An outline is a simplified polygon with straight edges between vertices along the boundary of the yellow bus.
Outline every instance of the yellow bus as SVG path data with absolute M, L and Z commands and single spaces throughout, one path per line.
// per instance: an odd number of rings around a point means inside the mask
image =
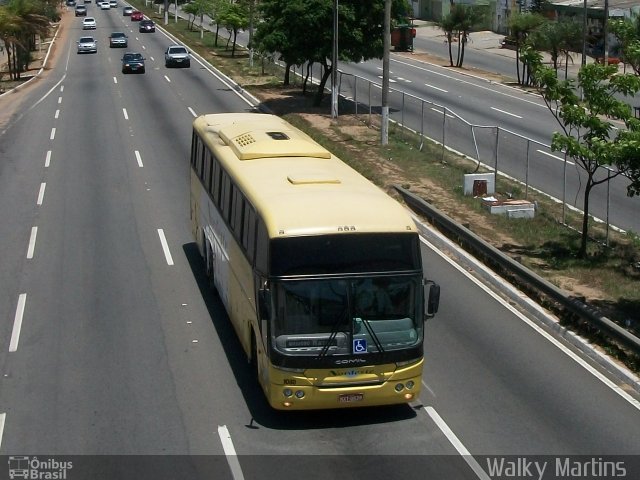
M 205 263 L 206 271 L 223 304 L 270 405 L 277 410 L 318 409 L 407 403 L 419 396 L 422 380 L 424 321 L 438 310 L 439 286 L 423 277 L 419 235 L 411 217 L 399 203 L 298 129 L 277 116 L 254 113 L 227 113 L 203 115 L 193 121 L 190 187 L 190 215 L 193 234 Z

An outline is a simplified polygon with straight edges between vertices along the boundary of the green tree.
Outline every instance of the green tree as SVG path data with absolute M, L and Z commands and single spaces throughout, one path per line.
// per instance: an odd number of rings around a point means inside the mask
M 227 28 L 230 33 L 229 41 L 233 36 L 232 55 L 233 58 L 235 55 L 237 36 L 239 30 L 247 28 L 249 24 L 249 12 L 248 3 L 243 1 L 237 1 L 237 2 L 229 4 L 222 8 L 216 16 L 216 22 L 220 25 L 222 25 Z
M 324 89 L 334 67 L 331 62 L 333 31 L 333 0 L 263 0 L 260 7 L 264 21 L 257 27 L 256 38 L 260 45 L 261 51 L 280 55 L 287 64 L 318 63 L 322 66 L 322 73 L 314 103 L 319 106 L 324 94 Z M 365 2 L 358 0 L 340 0 L 338 13 L 339 31 L 339 61 L 357 62 L 374 58 L 381 58 L 383 53 L 383 30 L 384 0 L 373 0 Z M 392 0 L 392 14 L 394 18 L 409 10 L 406 0 Z M 287 18 L 286 24 L 282 19 Z
M 195 18 L 200 18 L 200 38 L 202 39 L 204 36 L 204 16 L 208 14 L 212 11 L 213 7 L 213 0 L 194 0 L 183 7 L 183 11 L 189 14 L 188 28 L 191 29 L 193 28 L 195 22 Z
M 474 5 L 452 4 L 450 8 L 450 13 L 443 18 L 439 25 L 445 33 L 448 45 L 450 66 L 454 66 L 452 47 L 452 43 L 457 43 L 456 63 L 455 67 L 462 67 L 464 59 L 465 47 L 468 41 L 470 33 L 476 29 L 484 23 L 486 9 L 482 6 Z
M 21 78 L 21 73 L 27 69 L 31 59 L 31 52 L 36 49 L 36 36 L 44 37 L 48 34 L 50 27 L 50 20 L 57 20 L 57 15 L 48 2 L 34 0 L 12 0 L 5 6 L 0 7 L 0 36 L 3 40 L 7 51 L 9 74 L 10 78 L 17 79 Z
M 584 258 L 587 254 L 587 246 L 589 226 L 589 198 L 593 188 L 621 175 L 631 180 L 627 192 L 630 197 L 640 192 L 640 120 L 633 117 L 630 106 L 624 101 L 616 98 L 634 96 L 640 89 L 640 77 L 632 74 L 618 74 L 616 66 L 590 64 L 582 67 L 578 75 L 577 85 L 583 92 L 583 102 L 578 96 L 574 79 L 558 80 L 554 70 L 530 58 L 534 80 L 549 110 L 559 124 L 562 131 L 554 133 L 552 140 L 552 150 L 565 152 L 566 156 L 573 159 L 576 165 L 585 172 L 587 178 L 583 198 L 583 214 L 581 244 L 577 257 Z M 608 118 L 615 118 L 624 122 L 625 128 L 615 128 Z M 605 168 L 609 168 L 607 174 L 599 175 Z
M 517 13 L 511 17 L 509 24 L 510 34 L 516 43 L 516 65 L 518 84 L 525 84 L 526 80 L 529 76 L 526 72 L 528 66 L 523 63 L 523 70 L 521 76 L 520 65 L 520 48 L 529 41 L 529 37 L 546 22 L 545 18 L 536 13 Z
M 572 53 L 581 49 L 582 33 L 582 25 L 577 21 L 570 19 L 561 19 L 557 21 L 544 22 L 533 34 L 533 43 L 536 48 L 549 52 L 553 65 L 554 70 L 558 73 L 560 57 L 564 55 L 565 65 L 564 79 L 568 78 L 568 65 L 570 60 L 573 62 Z
M 609 21 L 609 30 L 617 39 L 620 45 L 621 55 L 625 64 L 631 66 L 636 75 L 640 75 L 640 16 L 636 16 L 634 21 L 628 19 L 620 20 L 613 20 Z

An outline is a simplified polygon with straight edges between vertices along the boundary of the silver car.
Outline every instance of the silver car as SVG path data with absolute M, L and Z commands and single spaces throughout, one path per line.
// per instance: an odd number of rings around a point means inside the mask
M 94 37 L 86 36 L 87 37 L 82 37 L 78 40 L 77 45 L 77 54 L 84 53 L 97 53 L 97 43 Z
M 189 52 L 186 47 L 179 45 L 173 45 L 169 46 L 165 52 L 165 65 L 167 68 L 173 66 L 183 67 L 188 68 L 190 67 L 190 61 Z

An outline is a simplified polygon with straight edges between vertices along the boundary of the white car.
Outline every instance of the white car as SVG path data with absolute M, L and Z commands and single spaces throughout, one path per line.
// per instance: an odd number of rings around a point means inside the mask
M 96 29 L 96 21 L 94 17 L 87 17 L 83 19 L 82 28 L 83 30 Z
M 109 1 L 110 7 L 111 8 L 117 8 L 118 6 L 117 0 L 111 0 Z
M 110 5 L 109 1 L 102 1 L 100 4 L 100 9 L 103 10 L 110 10 Z

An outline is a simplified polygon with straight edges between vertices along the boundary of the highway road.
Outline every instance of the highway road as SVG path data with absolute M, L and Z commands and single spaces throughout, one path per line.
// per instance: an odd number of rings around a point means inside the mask
M 532 461 L 548 468 L 543 478 L 550 478 L 556 461 L 594 465 L 637 478 L 640 422 L 639 395 L 571 347 L 547 333 L 424 240 L 423 256 L 428 275 L 442 284 L 441 312 L 427 323 L 426 362 L 421 399 L 408 406 L 333 411 L 280 413 L 270 410 L 256 384 L 217 295 L 210 290 L 189 227 L 188 159 L 193 116 L 205 113 L 252 110 L 252 106 L 219 77 L 194 59 L 191 69 L 165 69 L 162 54 L 171 41 L 161 32 L 142 34 L 118 11 L 97 12 L 99 49 L 96 55 L 76 55 L 74 42 L 83 33 L 76 18 L 67 43 L 58 49 L 55 67 L 32 91 L 21 114 L 13 118 L 0 138 L 0 250 L 0 370 L 0 455 L 73 458 L 67 478 L 113 479 L 176 478 L 264 479 L 301 474 L 308 478 L 482 479 L 508 477 L 491 469 L 498 462 Z M 106 38 L 111 31 L 127 30 L 131 49 L 144 52 L 148 71 L 143 75 L 123 75 L 120 71 L 121 50 L 109 49 Z M 613 478 L 595 474 L 579 478 Z

